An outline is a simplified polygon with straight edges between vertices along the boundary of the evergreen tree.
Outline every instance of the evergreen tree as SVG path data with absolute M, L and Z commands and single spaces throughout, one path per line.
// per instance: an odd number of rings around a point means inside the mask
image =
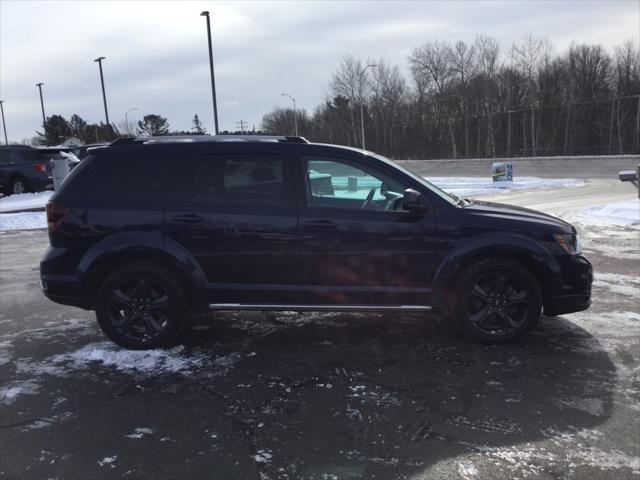
M 71 135 L 71 129 L 69 124 L 65 118 L 60 115 L 53 115 L 47 118 L 43 126 L 44 128 L 44 133 L 36 132 L 40 138 L 39 141 L 42 145 L 47 145 L 51 146 L 60 144 Z
M 169 131 L 169 125 L 167 119 L 159 115 L 154 114 L 144 115 L 143 120 L 138 121 L 137 134 L 145 136 L 158 136 L 167 135 Z
M 196 114 L 195 113 L 192 122 L 193 126 L 191 130 L 197 135 L 203 135 L 207 133 L 205 128 L 203 127 L 198 115 Z

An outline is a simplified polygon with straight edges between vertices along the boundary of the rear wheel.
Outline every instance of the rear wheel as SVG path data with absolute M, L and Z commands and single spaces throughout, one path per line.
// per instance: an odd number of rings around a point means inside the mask
M 541 313 L 542 301 L 541 291 L 536 279 L 525 267 L 511 260 L 493 259 L 486 259 L 475 264 L 465 272 L 459 280 L 456 292 L 456 303 L 453 309 L 456 323 L 463 332 L 479 340 L 498 343 L 510 340 L 530 330 L 536 323 Z
M 149 349 L 169 346 L 175 343 L 179 335 L 188 322 L 190 312 L 186 292 L 169 270 L 151 263 L 139 262 L 118 268 L 108 276 L 98 292 L 96 300 L 96 316 L 99 324 L 105 334 L 115 343 L 128 349 Z
M 14 177 L 10 182 L 8 192 L 10 194 L 17 194 L 28 193 L 30 190 L 28 183 L 23 178 L 19 177 Z

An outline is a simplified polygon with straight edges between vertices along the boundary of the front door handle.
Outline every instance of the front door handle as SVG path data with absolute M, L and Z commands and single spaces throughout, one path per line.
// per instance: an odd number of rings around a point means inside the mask
M 184 214 L 186 215 L 181 215 L 173 217 L 172 220 L 175 223 L 190 224 L 202 223 L 205 219 L 201 216 L 193 214 Z

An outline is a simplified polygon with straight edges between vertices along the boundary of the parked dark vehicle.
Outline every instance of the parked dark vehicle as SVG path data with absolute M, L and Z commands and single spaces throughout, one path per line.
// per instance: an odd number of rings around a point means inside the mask
M 47 206 L 50 244 L 40 264 L 43 293 L 56 302 L 96 310 L 97 319 L 104 332 L 116 343 L 127 348 L 152 348 L 175 343 L 193 311 L 226 310 L 370 311 L 433 312 L 450 319 L 463 332 L 482 341 L 504 342 L 532 329 L 540 314 L 555 315 L 583 310 L 589 307 L 593 268 L 581 252 L 576 228 L 561 220 L 533 210 L 454 197 L 379 155 L 351 148 L 309 143 L 301 137 L 218 137 L 126 139 L 94 151 L 78 165 Z
M 0 146 L 0 188 L 7 194 L 16 194 L 41 191 L 49 188 L 53 188 L 53 184 L 49 159 L 60 158 L 60 151 L 69 151 L 66 149 L 57 147 L 51 148 L 36 148 L 20 145 L 10 145 L 8 146 Z

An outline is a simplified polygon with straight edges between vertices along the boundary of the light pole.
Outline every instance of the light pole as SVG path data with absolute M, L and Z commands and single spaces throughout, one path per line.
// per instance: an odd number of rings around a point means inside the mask
M 4 115 L 3 104 L 3 100 L 0 100 L 0 109 L 2 120 L 3 128 L 4 132 L 5 144 L 8 145 L 8 142 L 6 128 L 6 124 Z
M 43 102 L 42 85 L 44 85 L 45 84 L 41 82 L 36 84 L 39 90 L 40 99 L 41 103 L 41 109 L 42 113 L 43 127 L 46 131 L 46 120 L 44 106 Z
M 292 100 L 293 104 L 294 124 L 295 136 L 298 136 L 297 116 L 296 109 L 296 100 L 290 95 L 286 93 L 281 93 L 282 96 L 286 96 L 290 98 Z
M 204 11 L 199 15 L 206 17 L 207 32 L 208 38 L 209 59 L 210 67 L 210 71 L 212 94 L 213 107 L 214 119 L 214 125 L 215 135 L 218 135 L 218 121 L 217 106 L 216 95 L 215 82 L 214 69 L 212 47 L 211 29 L 209 11 Z
M 362 89 L 361 85 L 360 98 L 360 106 L 361 128 L 361 135 L 362 149 L 365 150 L 365 137 L 364 118 L 363 105 L 364 101 Z M 361 77 L 363 76 L 368 68 L 378 67 L 378 64 L 370 64 L 365 66 L 361 73 Z
M 127 135 L 131 134 L 130 133 L 129 131 L 128 114 L 132 111 L 138 110 L 138 108 L 136 107 L 134 107 L 130 109 L 125 113 L 125 122 L 127 130 Z
M 105 113 L 106 123 L 108 127 L 110 125 L 109 121 L 107 105 L 105 89 L 104 84 L 103 72 L 102 67 L 102 62 L 106 57 L 101 56 L 93 61 L 99 63 L 99 67 L 101 83 L 103 98 Z

